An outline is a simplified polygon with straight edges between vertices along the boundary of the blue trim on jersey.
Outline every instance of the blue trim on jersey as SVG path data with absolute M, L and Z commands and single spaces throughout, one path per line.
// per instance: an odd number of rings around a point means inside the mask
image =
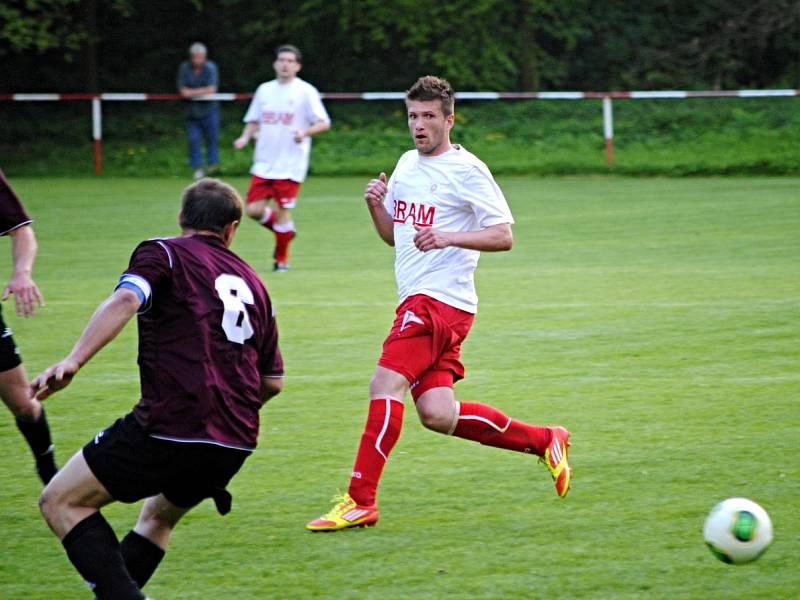
M 152 293 L 150 285 L 148 281 L 142 277 L 134 274 L 126 273 L 121 276 L 119 282 L 114 289 L 116 290 L 122 288 L 130 289 L 136 293 L 140 301 L 139 314 L 146 311 L 149 307 Z
M 140 306 L 146 302 L 146 297 L 144 292 L 137 286 L 133 283 L 129 281 L 123 281 L 116 286 L 115 291 L 118 289 L 123 288 L 129 289 L 135 292 L 139 298 Z

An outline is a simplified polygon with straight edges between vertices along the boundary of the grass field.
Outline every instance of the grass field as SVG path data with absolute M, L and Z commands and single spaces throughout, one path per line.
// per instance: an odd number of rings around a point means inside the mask
M 268 271 L 272 242 L 264 230 L 245 222 L 233 247 L 262 273 L 278 309 L 287 374 L 287 390 L 264 408 L 261 447 L 231 484 L 235 510 L 222 519 L 207 502 L 188 515 L 176 531 L 169 554 L 146 590 L 155 599 L 370 598 L 382 599 L 491 598 L 702 599 L 735 598 L 796 598 L 800 593 L 800 256 L 800 180 L 784 178 L 641 179 L 504 177 L 500 180 L 517 220 L 513 252 L 482 257 L 477 279 L 482 308 L 463 353 L 468 378 L 456 387 L 461 398 L 492 403 L 514 417 L 538 423 L 562 423 L 573 431 L 574 488 L 567 500 L 558 500 L 546 471 L 534 459 L 427 432 L 408 407 L 404 432 L 388 464 L 380 492 L 382 518 L 376 529 L 313 535 L 303 530 L 304 523 L 328 508 L 331 495 L 345 489 L 366 411 L 366 386 L 396 305 L 391 250 L 378 242 L 360 198 L 364 180 L 315 177 L 305 184 L 296 218 L 301 233 L 293 248 L 293 272 L 277 276 Z M 34 319 L 22 320 L 3 307 L 30 371 L 37 371 L 66 353 L 96 305 L 110 292 L 136 241 L 176 232 L 177 198 L 184 183 L 175 179 L 18 179 L 13 182 L 35 216 L 41 250 L 35 275 L 48 303 Z M 91 597 L 37 512 L 38 484 L 26 449 L 7 412 L 0 422 L 0 599 L 46 600 Z M 129 409 L 138 397 L 135 326 L 131 326 L 80 374 L 70 388 L 47 403 L 61 462 L 99 430 Z M 776 534 L 772 548 L 755 564 L 732 568 L 714 560 L 701 541 L 702 520 L 715 502 L 735 494 L 753 498 L 771 513 Z M 104 511 L 121 537 L 135 520 L 137 506 L 115 505 Z M 8 273 L 10 250 L 6 247 L 0 272 Z

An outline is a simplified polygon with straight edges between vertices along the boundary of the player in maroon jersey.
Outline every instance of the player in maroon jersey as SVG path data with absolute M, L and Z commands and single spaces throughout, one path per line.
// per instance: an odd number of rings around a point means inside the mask
M 44 409 L 40 402 L 30 397 L 28 378 L 10 329 L 4 322 L 0 312 L 0 397 L 15 416 L 17 425 L 30 447 L 36 462 L 36 471 L 46 485 L 57 470 L 54 458 L 54 448 Z M 13 275 L 2 293 L 2 300 L 6 300 L 10 294 L 14 295 L 17 314 L 24 317 L 33 316 L 37 305 L 43 305 L 43 298 L 31 275 L 37 251 L 36 237 L 30 224 L 32 220 L 26 212 L 19 199 L 0 170 L 0 236 L 8 235 L 11 239 L 13 262 Z
M 162 559 L 173 528 L 186 512 L 205 498 L 212 498 L 221 515 L 231 510 L 231 497 L 225 487 L 257 444 L 260 406 L 283 388 L 283 366 L 271 301 L 256 272 L 229 249 L 242 215 L 242 201 L 232 187 L 215 179 L 203 179 L 184 190 L 180 217 L 181 237 L 144 241 L 136 249 L 113 294 L 98 308 L 69 355 L 36 377 L 30 386 L 40 400 L 65 387 L 88 360 L 118 334 L 134 314 L 138 314 L 141 397 L 132 412 L 99 434 L 74 455 L 43 492 L 40 502 L 42 513 L 78 571 L 91 584 L 98 599 L 144 599 L 141 590 Z M 146 498 L 138 522 L 120 543 L 98 509 L 112 501 L 133 502 Z

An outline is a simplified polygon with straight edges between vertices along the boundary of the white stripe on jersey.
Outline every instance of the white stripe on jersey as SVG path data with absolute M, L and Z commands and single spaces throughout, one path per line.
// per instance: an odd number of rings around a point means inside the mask
M 165 251 L 168 257 L 168 260 L 170 269 L 174 268 L 173 267 L 173 261 L 171 252 L 166 244 L 159 240 L 155 240 Z
M 131 274 L 123 274 L 120 279 L 117 288 L 123 283 L 128 283 L 134 286 L 141 291 L 144 296 L 142 306 L 146 305 L 149 301 L 152 295 L 152 290 L 148 281 L 139 275 Z

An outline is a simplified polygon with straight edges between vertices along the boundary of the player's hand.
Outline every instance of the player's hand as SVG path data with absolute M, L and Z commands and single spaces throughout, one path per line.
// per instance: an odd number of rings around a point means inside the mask
M 235 149 L 240 150 L 247 146 L 248 142 L 249 142 L 249 138 L 242 136 L 233 141 L 233 145 Z
M 300 130 L 298 130 L 294 132 L 293 136 L 296 143 L 301 143 L 306 136 L 305 132 Z
M 49 367 L 31 381 L 30 386 L 31 397 L 35 397 L 39 400 L 43 400 L 58 391 L 66 387 L 80 368 L 78 362 L 69 357 Z
M 436 249 L 442 249 L 451 245 L 448 233 L 436 229 L 432 227 L 421 227 L 415 224 L 414 226 L 417 231 L 414 237 L 414 242 L 416 246 L 420 251 L 425 252 Z
M 16 312 L 18 316 L 28 317 L 34 315 L 37 306 L 44 306 L 43 296 L 35 283 L 28 273 L 15 273 L 3 291 L 2 296 L 3 302 L 13 293 L 16 306 Z
M 364 198 L 368 205 L 372 207 L 376 207 L 382 203 L 388 191 L 386 175 L 384 172 L 381 172 L 378 179 L 371 179 L 365 190 Z

